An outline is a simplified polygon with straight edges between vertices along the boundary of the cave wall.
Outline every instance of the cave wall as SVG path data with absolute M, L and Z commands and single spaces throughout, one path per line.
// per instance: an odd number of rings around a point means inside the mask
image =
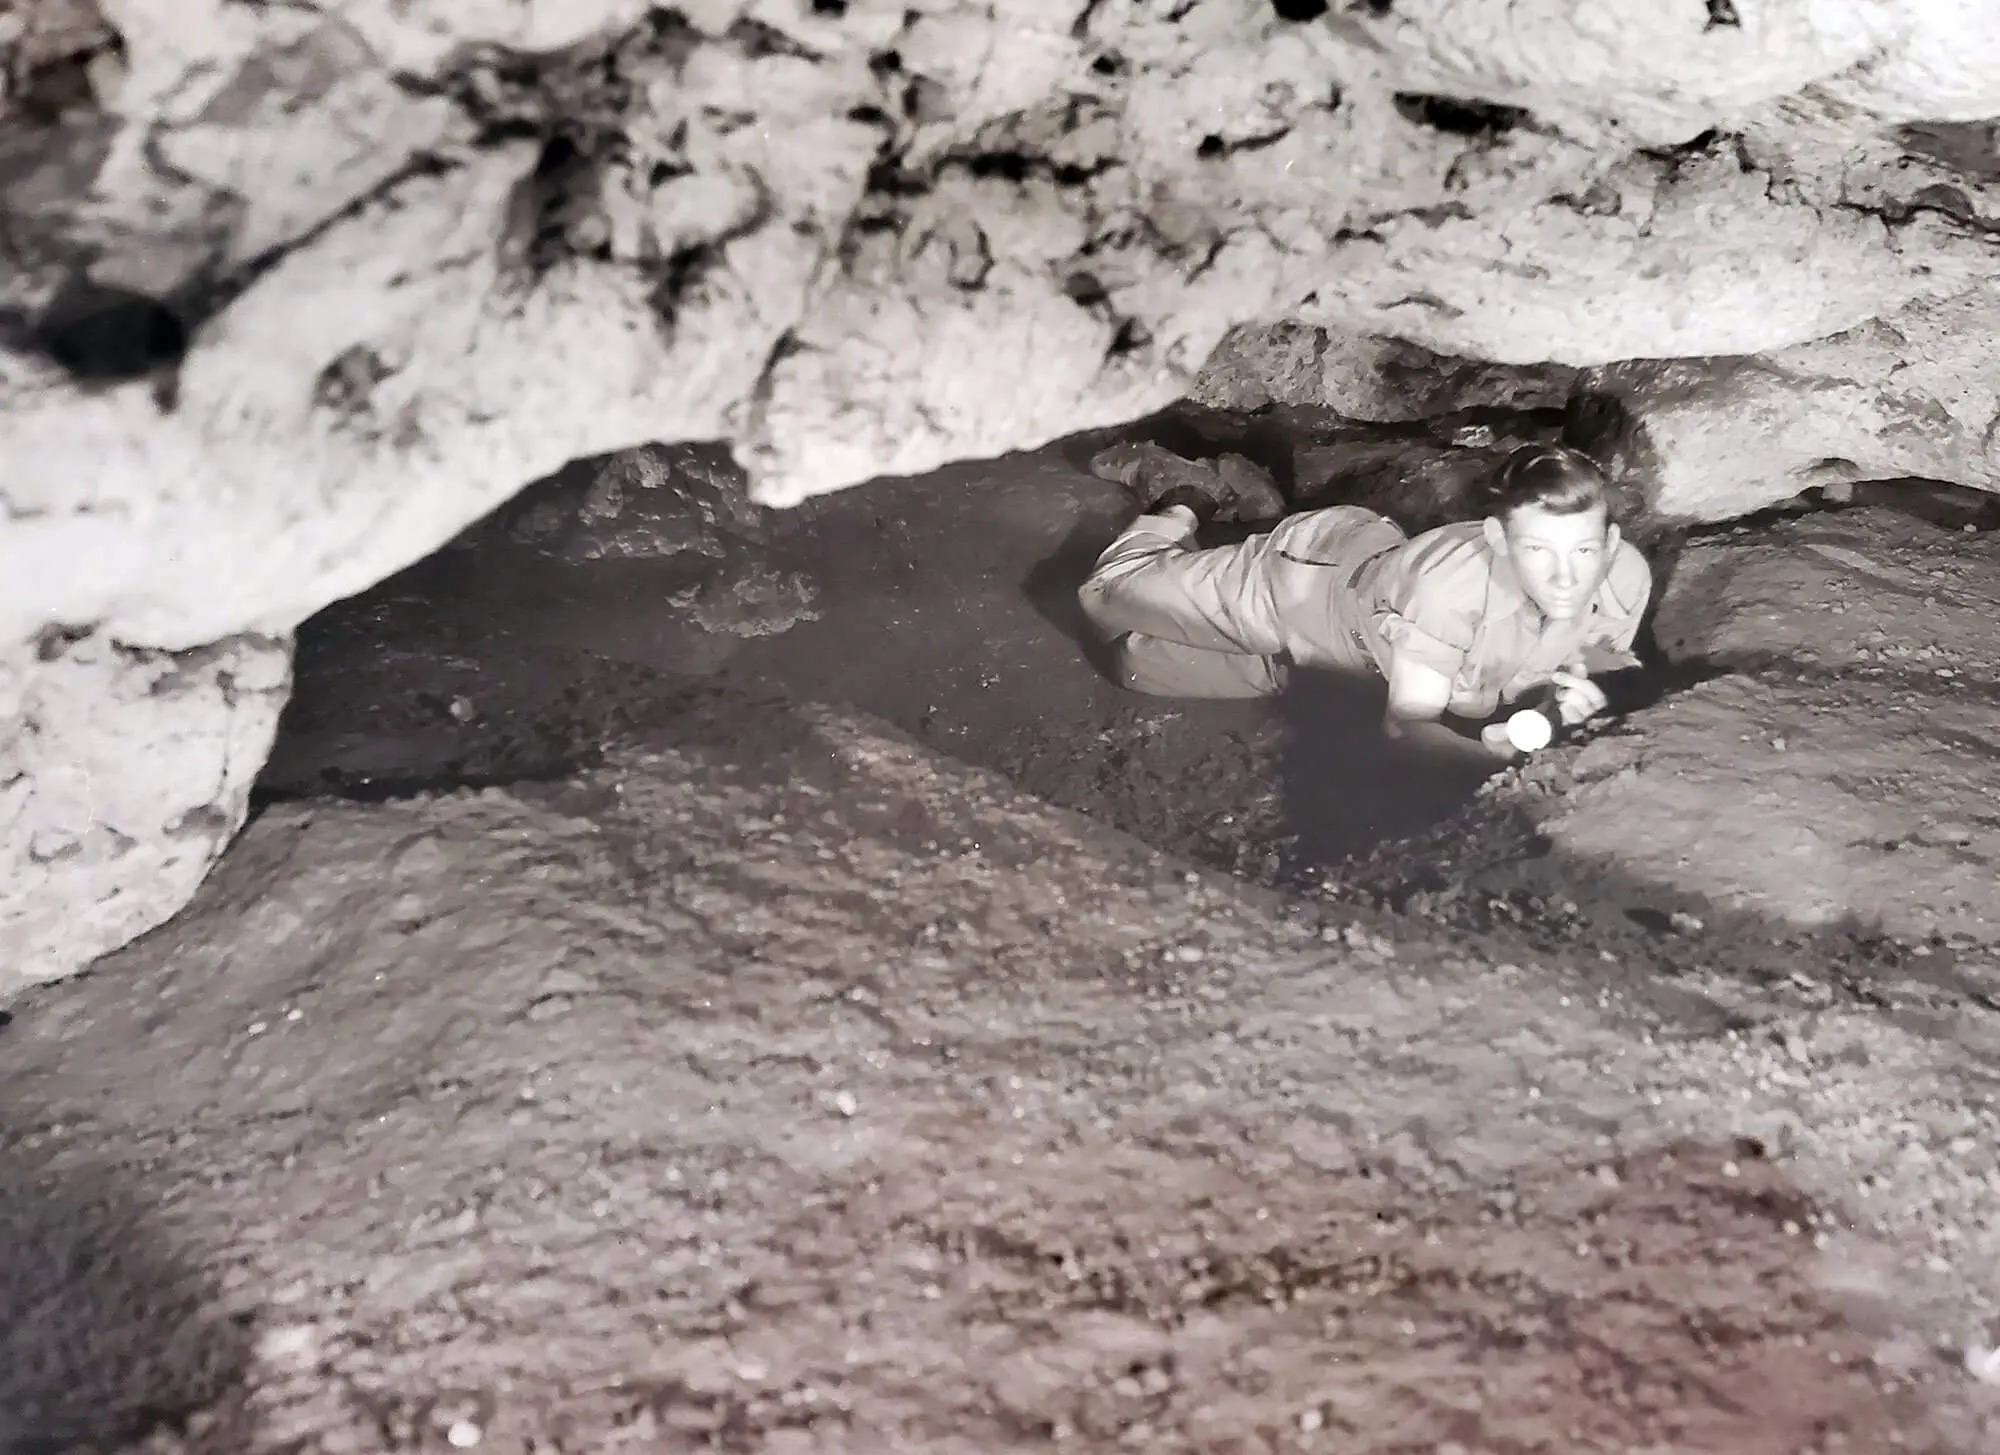
M 1586 371 L 1634 398 L 1667 504 L 1714 516 L 1752 505 L 1774 475 L 1887 468 L 1990 483 L 1991 150 L 1975 122 L 2000 111 L 2000 24 L 1990 3 L 1678 0 L 1577 7 L 1554 0 L 1189 0 L 893 6 L 862 0 L 439 0 L 330 0 L 279 7 L 210 0 L 29 0 L 0 19 L 0 249 L 0 674 L 17 709 L 0 750 L 10 887 L 0 899 L 0 948 L 33 979 L 65 973 L 176 909 L 240 822 L 299 620 L 409 563 L 565 460 L 655 441 L 728 439 L 769 505 L 1140 416 L 1194 389 L 1219 342 L 1256 354 L 1260 328 L 1312 329 L 1360 388 L 1383 387 L 1365 349 L 1416 349 L 1465 361 L 1469 381 L 1509 388 L 1492 366 Z M 171 794 L 145 744 L 171 740 Z

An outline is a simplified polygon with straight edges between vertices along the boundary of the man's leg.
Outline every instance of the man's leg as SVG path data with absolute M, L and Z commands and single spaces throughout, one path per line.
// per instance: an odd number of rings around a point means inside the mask
M 1209 652 L 1260 658 L 1276 655 L 1283 650 L 1257 570 L 1256 542 L 1197 551 L 1190 546 L 1197 525 L 1192 512 L 1179 508 L 1139 518 L 1102 554 L 1078 593 L 1084 613 L 1110 640 L 1131 633 Z
M 1114 644 L 1116 680 L 1127 689 L 1155 696 L 1194 699 L 1234 699 L 1270 696 L 1282 689 L 1285 679 L 1284 667 L 1268 658 L 1235 652 L 1208 650 L 1131 632 Z

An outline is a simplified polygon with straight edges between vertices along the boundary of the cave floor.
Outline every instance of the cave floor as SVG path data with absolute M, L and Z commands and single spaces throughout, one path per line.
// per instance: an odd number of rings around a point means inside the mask
M 1974 809 L 1885 849 L 1854 751 L 1804 785 L 1814 733 L 1921 702 L 1944 797 L 1987 793 L 1977 684 L 2000 679 L 1954 611 L 1982 599 L 1985 540 L 1861 512 L 1698 544 L 1661 630 L 1683 656 L 1734 666 L 1533 770 L 1476 785 L 1375 753 L 1368 703 L 1338 696 L 1280 705 L 1146 703 L 1103 684 L 1077 647 L 1069 591 L 1117 515 L 1115 495 L 1054 450 L 822 500 L 772 521 L 763 549 L 814 579 L 817 620 L 690 631 L 683 560 L 531 569 L 526 553 L 447 553 L 312 623 L 263 809 L 188 913 L 80 979 L 26 994 L 0 1038 L 8 1260 L 0 1296 L 0 1449 L 674 1451 L 1780 1452 L 1993 1449 L 2000 1412 L 1964 1354 L 2000 1305 L 1992 1103 L 2000 1011 L 1977 895 L 1923 895 L 1981 872 L 1990 834 Z M 1849 662 L 1801 565 L 1889 578 L 1927 625 L 1919 663 L 1869 614 Z M 1782 881 L 1843 884 L 1839 915 L 1766 886 L 1768 820 L 1818 856 Z M 1707 823 L 1704 851 L 1653 858 L 1645 822 L 1746 804 L 1757 821 Z M 1727 768 L 1746 723 L 1794 738 L 1788 761 Z

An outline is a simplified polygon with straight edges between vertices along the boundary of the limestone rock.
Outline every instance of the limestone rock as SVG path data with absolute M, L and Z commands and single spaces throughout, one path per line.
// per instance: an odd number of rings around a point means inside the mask
M 281 638 L 313 611 L 408 565 L 567 461 L 657 441 L 728 440 L 767 506 L 1146 415 L 1187 392 L 1218 343 L 1243 328 L 1288 323 L 1496 364 L 1636 369 L 1615 379 L 1660 454 L 1661 498 L 1675 509 L 1708 480 L 1790 490 L 1825 458 L 1979 479 L 1993 395 L 1967 330 L 1989 309 L 1991 178 L 1886 128 L 2000 113 L 1986 7 L 1877 0 L 1583 10 L 1555 2 L 1409 0 L 1297 22 L 1253 0 L 1210 0 L 1169 12 L 1120 0 L 932 9 L 705 0 L 675 9 L 622 0 L 329 0 L 293 7 L 182 0 L 64 0 L 0 22 L 0 200 L 11 219 L 0 253 L 0 661 L 54 627 L 136 650 L 183 651 L 248 633 Z M 1757 355 L 1764 363 L 1689 374 L 1649 375 L 1629 360 Z M 1889 361 L 1929 346 L 1944 363 L 1913 375 Z M 786 590 L 745 578 L 742 592 L 788 611 Z M 1294 328 L 1282 379 L 1310 374 Z M 1379 397 L 1366 413 L 1419 412 Z
M 530 489 L 453 542 L 451 547 L 476 553 L 475 569 L 487 576 L 520 572 L 587 571 L 592 564 L 634 561 L 673 562 L 679 574 L 649 576 L 649 583 L 678 582 L 665 599 L 682 617 L 676 624 L 654 616 L 648 626 L 657 648 L 678 631 L 738 638 L 772 635 L 817 616 L 817 586 L 806 574 L 772 560 L 762 511 L 749 500 L 747 476 L 722 445 L 706 444 L 652 445 L 576 462 Z M 696 643 L 681 663 L 686 670 L 711 670 L 727 657 L 727 643 Z M 508 547 L 532 551 L 527 561 L 510 558 Z M 517 598 L 519 583 L 506 589 Z
M 1989 287 L 1952 300 L 1915 307 L 1833 337 L 1759 358 L 1626 363 L 1588 372 L 1581 387 L 1607 392 L 1629 412 L 1629 467 L 1643 474 L 1659 514 L 1691 520 L 1725 520 L 1787 499 L 1807 489 L 1859 480 L 1930 478 L 2000 490 L 2000 376 L 1988 341 L 2000 327 L 2000 291 Z
M 1099 478 L 1120 484 L 1134 500 L 1149 509 L 1174 491 L 1192 491 L 1216 505 L 1215 520 L 1243 522 L 1269 520 L 1285 512 L 1286 501 L 1267 472 L 1239 453 L 1225 453 L 1213 460 L 1188 459 L 1154 442 L 1121 442 L 1098 452 L 1090 461 L 1091 472 Z
M 761 540 L 760 511 L 749 501 L 746 476 L 722 445 L 683 444 L 670 446 L 652 445 L 603 457 L 575 461 L 549 479 L 530 486 L 489 519 L 452 543 L 461 548 L 479 547 L 497 535 L 569 564 L 601 560 L 657 559 L 681 555 L 722 557 L 734 544 Z
M 1992 806 L 2000 797 L 2000 762 L 1983 685 L 2000 673 L 1989 617 L 2000 583 L 1988 536 L 1965 534 L 1878 509 L 1801 516 L 1761 542 L 1695 543 L 1682 555 L 1658 613 L 1658 636 L 1673 655 L 1737 669 L 1640 714 L 1641 732 L 1601 737 L 1575 756 L 1573 786 L 1546 802 L 1544 827 L 1562 846 L 1650 882 L 1783 923 L 1818 926 L 1846 923 L 1916 943 L 1935 935 L 1990 942 L 2000 930 L 1991 888 L 2000 860 Z
M 1473 359 L 1581 363 L 1791 346 L 1983 278 L 1985 249 L 1958 220 L 1921 208 L 1897 217 L 1887 145 L 1808 148 L 1793 112 L 1838 109 L 1814 88 L 1844 76 L 1843 111 L 1819 129 L 1851 140 L 1870 96 L 1905 93 L 1968 17 L 1882 5 L 1837 14 L 1784 6 L 1713 33 L 1675 10 L 1629 16 L 1600 34 L 1563 7 L 1423 7 L 1302 27 L 1261 8 L 1212 3 L 1175 22 L 1124 5 L 1018 12 L 1003 67 L 979 61 L 993 18 L 969 12 L 749 16 L 721 3 L 670 13 L 631 5 L 349 4 L 316 12 L 123 0 L 124 79 L 59 133 L 94 202 L 65 211 L 45 178 L 28 314 L 72 283 L 60 260 L 91 245 L 94 283 L 172 302 L 192 331 L 170 395 L 115 380 L 83 396 L 29 350 L 5 361 L 7 454 L 34 464 L 7 485 L 30 529 L 8 531 L 0 562 L 65 560 L 77 540 L 124 563 L 122 599 L 42 567 L 0 636 L 95 620 L 130 642 L 176 648 L 243 629 L 277 630 L 433 548 L 514 490 L 575 457 L 650 439 L 732 438 L 767 503 L 1142 415 L 1185 391 L 1217 343 L 1244 324 L 1293 318 Z M 486 144 L 509 127 L 556 133 L 548 149 Z M 1740 116 L 1743 141 L 1695 134 Z M 1866 57 L 1894 84 L 1847 75 Z M 88 473 L 63 441 L 93 440 Z M 143 533 L 114 524 L 145 500 Z
M 5 664 L 0 712 L 0 899 L 0 992 L 66 975 L 164 921 L 190 897 L 245 818 L 251 787 L 268 751 L 289 686 L 289 642 L 245 636 L 177 655 L 120 648 L 99 635 L 71 641 L 52 633 L 26 659 Z
M 1337 333 L 1298 323 L 1236 329 L 1217 347 L 1189 392 L 1191 401 L 1220 410 L 1255 411 L 1272 404 L 1329 410 L 1347 419 L 1371 422 L 1417 421 L 1472 409 L 1528 411 L 1562 406 L 1581 372 L 1565 365 L 1512 365 L 1441 355 L 1393 337 Z

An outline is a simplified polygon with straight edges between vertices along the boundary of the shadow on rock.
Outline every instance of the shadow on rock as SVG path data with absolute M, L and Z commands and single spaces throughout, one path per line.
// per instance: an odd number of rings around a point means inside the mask
M 1118 523 L 1108 519 L 1085 517 L 1075 524 L 1054 552 L 1034 564 L 1021 581 L 1021 591 L 1035 612 L 1075 645 L 1098 674 L 1109 677 L 1113 672 L 1113 652 L 1082 609 L 1078 592 L 1100 556 L 1117 536 Z
M 136 1448 L 187 1455 L 237 1455 L 250 1446 L 250 1424 L 243 1402 L 251 1360 L 250 1332 L 219 1310 L 220 1291 L 213 1281 L 174 1255 L 171 1237 L 133 1193 L 119 1190 L 111 1174 L 0 1151 L 0 1455 L 37 1455 Z
M 1456 756 L 1410 746 L 1386 737 L 1382 728 L 1387 688 L 1378 680 L 1327 672 L 1295 672 L 1282 701 L 1286 730 L 1282 774 L 1285 827 L 1299 862 L 1332 866 L 1386 841 L 1408 837 L 1448 820 L 1463 809 L 1499 765 L 1468 754 Z

